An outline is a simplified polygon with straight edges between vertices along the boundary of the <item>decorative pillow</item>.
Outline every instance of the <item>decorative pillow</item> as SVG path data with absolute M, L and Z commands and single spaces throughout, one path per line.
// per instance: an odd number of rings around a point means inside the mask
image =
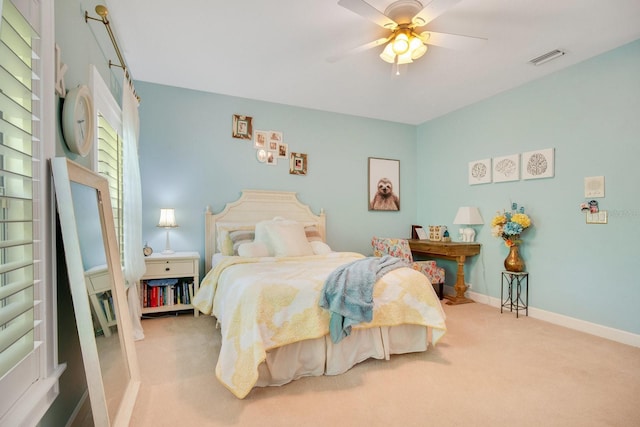
M 236 231 L 253 231 L 256 226 L 254 223 L 223 223 L 216 223 L 216 240 L 217 251 L 227 256 L 238 254 L 234 252 L 234 242 L 229 233 Z M 235 234 L 236 239 L 240 238 L 240 234 Z
M 293 256 L 303 256 L 314 255 L 313 250 L 306 236 L 304 228 L 302 224 L 295 221 L 280 219 L 269 221 L 262 221 L 256 225 L 255 237 L 255 241 L 265 243 L 268 247 L 270 256 L 282 257 Z
M 265 220 L 257 223 L 255 227 L 255 233 L 254 242 L 260 242 L 264 244 L 267 248 L 270 257 L 274 255 L 274 251 L 271 244 L 267 230 L 268 225 L 272 223 L 272 220 Z
M 269 251 L 267 245 L 262 242 L 249 242 L 240 244 L 238 248 L 238 255 L 244 257 L 265 257 L 269 256 Z
M 317 241 L 322 242 L 322 239 L 319 231 L 316 225 L 311 225 L 304 228 L 306 237 L 309 242 L 312 242 Z
M 331 248 L 325 243 L 321 241 L 311 241 L 310 243 L 314 254 L 319 255 L 327 254 L 332 252 Z
M 239 246 L 245 243 L 249 243 L 253 242 L 255 234 L 255 230 L 236 230 L 229 232 L 229 239 L 232 245 L 232 255 L 239 255 L 238 250 Z

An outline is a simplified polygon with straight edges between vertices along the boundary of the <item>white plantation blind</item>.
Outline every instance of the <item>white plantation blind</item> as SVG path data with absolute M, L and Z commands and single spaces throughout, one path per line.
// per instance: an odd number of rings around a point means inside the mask
M 33 167 L 33 150 L 40 150 L 37 130 L 31 124 L 37 120 L 38 98 L 34 93 L 38 91 L 38 78 L 36 73 L 38 58 L 36 54 L 37 35 L 11 2 L 5 1 L 2 10 L 2 22 L 0 26 L 0 378 L 7 373 L 34 349 L 36 331 L 34 325 L 37 318 L 34 314 L 34 305 L 38 303 L 34 298 L 34 288 L 38 283 L 34 278 L 34 181 L 39 169 Z
M 98 172 L 106 178 L 109 183 L 109 187 L 117 239 L 122 253 L 123 235 L 123 217 L 122 213 L 123 205 L 123 172 L 122 174 L 123 160 L 122 139 L 118 133 L 102 114 L 98 114 Z

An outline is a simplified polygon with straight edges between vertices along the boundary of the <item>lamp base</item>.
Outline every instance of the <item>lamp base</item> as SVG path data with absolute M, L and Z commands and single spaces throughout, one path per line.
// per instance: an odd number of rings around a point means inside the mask
M 163 252 L 162 250 L 162 254 L 173 254 L 176 252 L 170 249 L 165 249 Z
M 471 243 L 475 241 L 475 237 L 476 233 L 474 229 L 469 227 L 467 228 L 461 228 L 460 231 L 461 241 L 467 243 Z

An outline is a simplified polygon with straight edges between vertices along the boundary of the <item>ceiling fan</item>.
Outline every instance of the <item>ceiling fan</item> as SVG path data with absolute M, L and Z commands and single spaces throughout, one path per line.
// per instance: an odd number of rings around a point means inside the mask
M 328 62 L 334 62 L 352 54 L 359 53 L 387 43 L 379 57 L 385 61 L 394 65 L 394 72 L 399 75 L 399 65 L 410 63 L 424 55 L 428 49 L 427 45 L 432 45 L 455 49 L 464 49 L 477 47 L 483 44 L 487 40 L 482 38 L 435 32 L 421 29 L 461 0 L 401 0 L 397 0 L 391 4 L 382 12 L 363 0 L 338 0 L 339 5 L 361 16 L 390 31 L 389 36 L 378 39 L 335 56 L 328 58 Z

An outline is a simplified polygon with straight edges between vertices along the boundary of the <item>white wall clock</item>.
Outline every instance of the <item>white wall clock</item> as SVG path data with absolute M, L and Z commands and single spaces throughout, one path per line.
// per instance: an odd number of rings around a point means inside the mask
M 90 91 L 87 86 L 82 85 L 70 90 L 67 94 L 63 105 L 62 114 L 62 124 L 64 140 L 70 151 L 84 157 L 89 153 L 93 140 L 94 118 L 94 106 Z

